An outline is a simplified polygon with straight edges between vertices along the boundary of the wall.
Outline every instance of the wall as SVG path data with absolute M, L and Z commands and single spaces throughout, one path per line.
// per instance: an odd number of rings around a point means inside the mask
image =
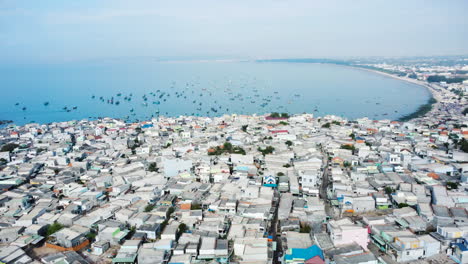
M 84 248 L 89 245 L 89 240 L 85 240 L 85 241 L 78 245 L 74 247 L 67 248 L 63 247 L 53 244 L 45 243 L 45 245 L 46 247 L 55 249 L 61 251 L 78 251 Z

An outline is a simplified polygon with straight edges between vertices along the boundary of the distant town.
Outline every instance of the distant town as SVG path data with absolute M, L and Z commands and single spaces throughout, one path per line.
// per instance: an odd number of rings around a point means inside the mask
M 0 133 L 0 259 L 4 263 L 157 263 L 172 264 L 207 263 L 264 264 L 321 264 L 468 263 L 468 58 L 431 58 L 356 60 L 269 60 L 311 63 L 331 63 L 355 67 L 426 86 L 433 98 L 415 112 L 398 120 L 374 120 L 364 117 L 354 120 L 332 115 L 320 117 L 312 114 L 272 113 L 268 115 L 227 115 L 216 117 L 160 117 L 137 123 L 128 123 L 119 119 L 107 118 L 18 126 L 4 119 Z

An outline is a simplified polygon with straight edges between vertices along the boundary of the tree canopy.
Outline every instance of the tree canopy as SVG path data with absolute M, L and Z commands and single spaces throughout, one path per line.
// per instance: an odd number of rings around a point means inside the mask
M 271 146 L 268 146 L 264 148 L 260 148 L 260 146 L 257 150 L 263 154 L 264 155 L 270 154 L 274 152 L 275 148 Z
M 18 147 L 19 147 L 19 145 L 14 143 L 9 143 L 4 145 L 3 145 L 0 151 L 3 152 L 11 152 Z

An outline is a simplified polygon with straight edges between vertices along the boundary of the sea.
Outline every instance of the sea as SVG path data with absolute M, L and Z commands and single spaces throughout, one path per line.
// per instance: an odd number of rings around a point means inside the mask
M 274 112 L 293 114 L 300 113 L 312 113 L 316 116 L 323 116 L 331 114 L 352 119 L 367 117 L 373 119 L 388 119 L 395 120 L 416 110 L 430 99 L 430 93 L 425 87 L 399 80 L 372 72 L 351 67 L 328 64 L 242 61 L 168 61 L 129 59 L 65 63 L 24 65 L 0 65 L 0 83 L 1 89 L 0 120 L 10 120 L 19 125 L 33 122 L 38 123 L 45 123 L 106 117 L 120 118 L 131 122 L 145 120 L 160 116 L 220 116 L 226 114 L 264 114 Z

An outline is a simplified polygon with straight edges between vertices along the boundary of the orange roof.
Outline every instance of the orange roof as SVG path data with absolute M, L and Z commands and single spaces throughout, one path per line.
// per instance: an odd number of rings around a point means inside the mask
M 435 179 L 436 179 L 436 180 L 440 178 L 439 175 L 433 172 L 431 172 L 426 175 L 432 178 Z

